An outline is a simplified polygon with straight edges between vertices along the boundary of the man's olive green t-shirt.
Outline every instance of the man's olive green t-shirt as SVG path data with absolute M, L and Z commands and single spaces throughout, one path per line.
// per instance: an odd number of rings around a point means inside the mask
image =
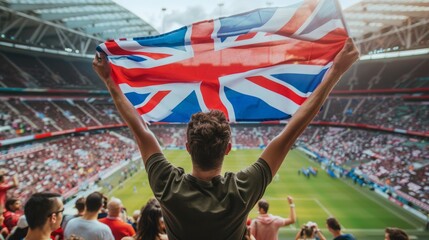
M 227 172 L 224 176 L 218 176 L 209 181 L 203 181 L 185 173 L 183 169 L 175 167 L 167 161 L 162 153 L 153 154 L 147 161 L 146 166 L 150 185 L 155 196 L 160 202 L 169 240 L 242 240 L 245 233 L 247 216 L 257 202 L 263 195 L 272 178 L 269 166 L 263 159 L 259 159 L 252 165 L 236 173 Z

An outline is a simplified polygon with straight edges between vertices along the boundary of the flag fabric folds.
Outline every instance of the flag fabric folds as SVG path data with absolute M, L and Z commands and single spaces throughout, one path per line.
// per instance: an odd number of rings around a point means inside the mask
M 112 70 L 112 77 L 121 90 L 143 118 L 147 121 L 160 122 L 188 122 L 192 113 L 214 109 L 222 110 L 231 122 L 252 121 L 258 122 L 285 119 L 290 118 L 317 87 L 332 64 L 334 58 L 342 48 L 348 37 L 341 10 L 337 0 L 305 0 L 288 7 L 259 9 L 241 14 L 196 23 L 159 36 L 127 39 L 110 40 L 98 46 L 97 50 L 107 54 Z

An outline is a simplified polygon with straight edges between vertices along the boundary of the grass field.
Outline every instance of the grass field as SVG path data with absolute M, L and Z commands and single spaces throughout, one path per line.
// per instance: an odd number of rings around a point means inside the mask
M 429 239 L 429 233 L 422 230 L 426 224 L 392 203 L 380 197 L 368 189 L 354 185 L 351 181 L 344 179 L 334 179 L 328 176 L 325 172 L 320 170 L 318 176 L 308 179 L 298 173 L 299 168 L 311 166 L 318 167 L 317 163 L 310 160 L 300 151 L 295 150 L 290 152 L 286 160 L 279 171 L 278 175 L 268 187 L 264 197 L 270 202 L 270 213 L 276 215 L 287 217 L 289 213 L 289 208 L 286 199 L 288 195 L 292 196 L 295 200 L 298 220 L 296 224 L 282 229 L 280 233 L 280 239 L 293 239 L 299 227 L 308 221 L 316 222 L 325 234 L 326 238 L 331 239 L 330 235 L 325 228 L 325 219 L 329 216 L 334 216 L 339 219 L 346 232 L 352 233 L 359 239 L 384 239 L 384 227 L 393 226 L 404 229 L 415 239 Z M 130 214 L 134 209 L 140 209 L 152 195 L 145 171 L 141 171 L 126 181 L 122 188 L 116 188 L 108 194 L 122 199 Z M 260 154 L 261 150 L 237 150 L 227 156 L 223 167 L 224 171 L 237 171 L 253 163 Z M 183 167 L 186 172 L 190 172 L 191 165 L 188 155 L 185 151 L 164 151 L 167 158 L 176 166 Z M 256 209 L 249 214 L 251 218 L 257 217 Z M 133 191 L 135 185 L 137 192 Z

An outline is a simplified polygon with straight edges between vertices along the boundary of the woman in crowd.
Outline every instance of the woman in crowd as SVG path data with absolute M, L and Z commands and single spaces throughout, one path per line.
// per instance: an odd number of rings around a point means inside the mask
M 297 234 L 295 238 L 295 240 L 315 240 L 316 238 L 316 237 L 321 240 L 326 240 L 326 239 L 318 228 L 316 223 L 312 222 L 309 222 L 303 226 Z
M 167 236 L 165 233 L 165 226 L 164 224 L 160 206 L 157 200 L 151 198 L 146 205 L 142 208 L 140 217 L 137 224 L 137 231 L 135 237 L 126 237 L 121 240 L 168 240 Z

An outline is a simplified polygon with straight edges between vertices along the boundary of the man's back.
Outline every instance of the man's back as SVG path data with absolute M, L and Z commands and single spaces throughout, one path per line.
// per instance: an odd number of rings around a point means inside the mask
M 126 223 L 121 220 L 117 218 L 111 218 L 107 217 L 99 220 L 101 223 L 105 224 L 110 228 L 115 239 L 116 240 L 121 240 L 123 237 L 136 235 L 135 234 L 135 232 L 133 228 L 130 224 Z
M 84 239 L 99 240 L 114 240 L 112 232 L 108 226 L 95 220 L 86 220 L 80 217 L 79 218 L 75 218 L 69 221 L 65 230 L 64 234 L 66 239 L 69 239 L 71 235 L 75 235 L 76 237 L 80 237 Z
M 286 219 L 276 216 L 274 216 L 270 214 L 259 215 L 253 222 L 252 220 L 252 227 L 256 239 L 271 240 L 277 240 L 278 238 L 278 231 L 280 227 L 285 226 L 285 223 Z
M 253 165 L 237 173 L 226 173 L 224 177 L 219 176 L 209 181 L 202 181 L 188 174 L 184 174 L 183 169 L 175 168 L 166 160 L 162 154 L 156 154 L 148 159 L 147 169 L 151 186 L 156 198 L 160 201 L 163 212 L 164 220 L 167 226 L 168 235 L 170 240 L 181 239 L 185 239 L 189 240 L 194 239 L 228 239 L 235 240 L 240 239 L 244 236 L 246 219 L 249 212 L 257 201 L 262 197 L 266 187 L 271 180 L 271 173 L 269 167 L 264 160 L 260 159 Z

